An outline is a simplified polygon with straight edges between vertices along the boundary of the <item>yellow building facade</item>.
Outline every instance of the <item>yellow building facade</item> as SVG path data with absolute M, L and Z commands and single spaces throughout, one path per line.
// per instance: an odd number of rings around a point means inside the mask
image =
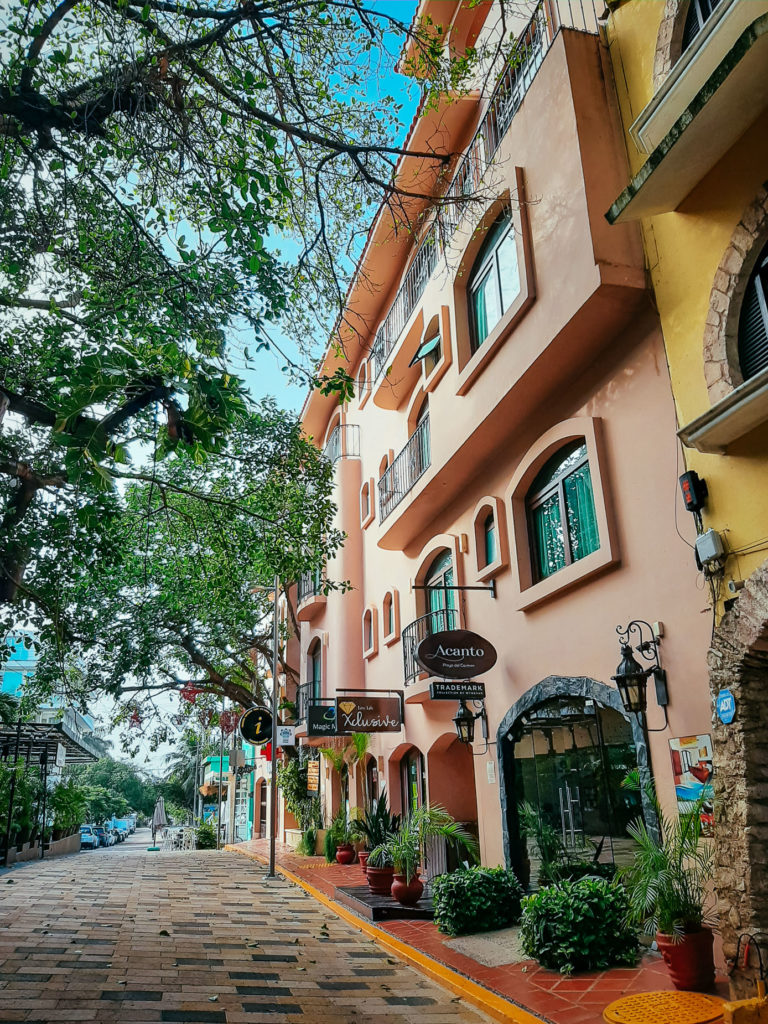
M 622 0 L 608 3 L 603 32 L 610 51 L 631 176 L 605 215 L 612 225 L 639 223 L 664 338 L 678 421 L 680 472 L 691 469 L 705 482 L 707 493 L 696 512 L 703 585 L 713 607 L 713 633 L 709 659 L 715 747 L 718 909 L 726 954 L 733 953 L 740 932 L 768 933 L 768 751 L 764 737 L 768 706 L 768 296 L 768 4 L 762 0 Z M 736 976 L 735 989 L 750 990 L 749 972 Z M 727 711 L 728 694 L 736 704 L 733 720 Z

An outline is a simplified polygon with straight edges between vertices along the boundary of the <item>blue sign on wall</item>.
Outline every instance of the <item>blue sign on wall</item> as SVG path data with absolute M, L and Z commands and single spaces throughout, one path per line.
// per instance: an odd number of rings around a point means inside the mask
M 723 724 L 729 724 L 734 720 L 736 708 L 735 699 L 733 693 L 728 689 L 723 689 L 718 694 L 716 701 L 716 712 L 718 717 Z

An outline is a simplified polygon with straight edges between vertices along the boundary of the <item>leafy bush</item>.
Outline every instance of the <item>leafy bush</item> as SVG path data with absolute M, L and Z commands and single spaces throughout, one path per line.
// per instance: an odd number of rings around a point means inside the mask
M 313 856 L 315 853 L 315 848 L 317 836 L 317 828 L 308 828 L 303 833 L 296 847 L 296 853 L 305 856 Z
M 326 832 L 324 838 L 324 855 L 327 863 L 334 863 L 337 847 L 337 842 L 332 828 L 329 828 Z
M 597 862 L 593 860 L 581 860 L 577 861 L 566 861 L 557 867 L 556 877 L 549 877 L 543 866 L 539 874 L 539 885 L 542 886 L 561 881 L 576 881 L 585 877 L 595 876 L 610 881 L 616 876 L 617 870 L 616 865 L 611 862 Z
M 207 823 L 201 823 L 196 830 L 196 845 L 198 850 L 216 849 L 216 832 L 213 826 Z
M 474 866 L 436 877 L 432 882 L 435 922 L 439 930 L 452 936 L 506 927 L 519 920 L 521 908 L 522 886 L 512 871 L 502 867 L 488 868 Z
M 309 828 L 321 828 L 322 818 L 321 804 L 319 798 L 307 792 L 308 761 L 293 758 L 278 766 L 277 773 L 277 783 L 283 794 L 286 808 L 290 813 L 294 815 L 301 830 L 305 831 Z
M 576 970 L 604 969 L 616 965 L 632 965 L 636 962 L 638 941 L 634 930 L 626 923 L 629 905 L 625 889 L 601 879 L 583 878 L 574 882 L 565 882 L 546 888 L 523 900 L 521 938 L 525 953 L 546 967 L 569 974 Z

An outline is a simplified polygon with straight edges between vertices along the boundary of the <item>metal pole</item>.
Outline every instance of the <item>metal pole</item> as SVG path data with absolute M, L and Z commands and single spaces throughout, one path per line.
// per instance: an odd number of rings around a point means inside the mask
M 276 773 L 277 759 L 277 719 L 279 695 L 278 678 L 278 601 L 279 579 L 276 573 L 274 581 L 273 606 L 273 635 L 272 668 L 273 682 L 272 705 L 271 762 L 270 797 L 270 820 L 269 869 L 266 877 L 275 878 L 277 815 L 277 777 Z
M 222 802 L 223 765 L 224 735 L 223 723 L 220 719 L 219 781 L 218 790 L 217 832 L 217 850 L 220 849 Z M 222 696 L 222 715 L 225 709 L 225 698 Z
M 16 782 L 17 766 L 19 757 L 20 745 L 20 738 L 22 721 L 21 714 L 21 708 L 19 708 L 16 733 L 15 753 L 10 784 L 8 810 L 5 837 L 5 851 L 3 861 L 3 866 L 8 867 L 9 850 Z
M 41 763 L 42 785 L 43 789 L 42 796 L 42 820 L 40 844 L 40 860 L 44 859 L 45 847 L 45 841 L 47 802 L 48 766 L 48 750 L 46 746 L 43 751 L 41 757 Z

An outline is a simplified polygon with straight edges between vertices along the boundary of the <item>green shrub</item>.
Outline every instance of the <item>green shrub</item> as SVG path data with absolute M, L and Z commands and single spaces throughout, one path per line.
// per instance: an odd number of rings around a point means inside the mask
M 626 924 L 629 906 L 625 889 L 601 879 L 583 878 L 574 882 L 565 882 L 546 888 L 523 900 L 521 938 L 525 953 L 546 967 L 569 974 L 577 970 L 603 969 L 617 965 L 632 965 L 636 962 L 638 941 L 634 930 Z
M 206 823 L 201 823 L 196 830 L 196 845 L 198 850 L 215 849 L 217 844 L 216 839 L 216 832 L 214 827 L 210 824 Z
M 520 918 L 522 886 L 512 871 L 502 867 L 488 868 L 474 866 L 440 876 L 432 881 L 435 921 L 439 930 L 452 936 L 506 927 L 516 922 Z
M 327 864 L 334 863 L 337 847 L 337 841 L 333 829 L 329 828 L 326 832 L 324 838 L 324 853 Z
M 317 836 L 317 829 L 313 828 L 309 828 L 303 832 L 296 849 L 296 853 L 305 856 L 313 856 L 315 853 L 315 848 Z
M 594 876 L 611 881 L 616 876 L 617 870 L 615 864 L 611 862 L 598 862 L 590 860 L 582 860 L 578 861 L 567 861 L 557 866 L 555 878 L 550 876 L 543 865 L 538 877 L 539 885 L 544 886 L 563 881 L 576 881 L 587 876 Z

